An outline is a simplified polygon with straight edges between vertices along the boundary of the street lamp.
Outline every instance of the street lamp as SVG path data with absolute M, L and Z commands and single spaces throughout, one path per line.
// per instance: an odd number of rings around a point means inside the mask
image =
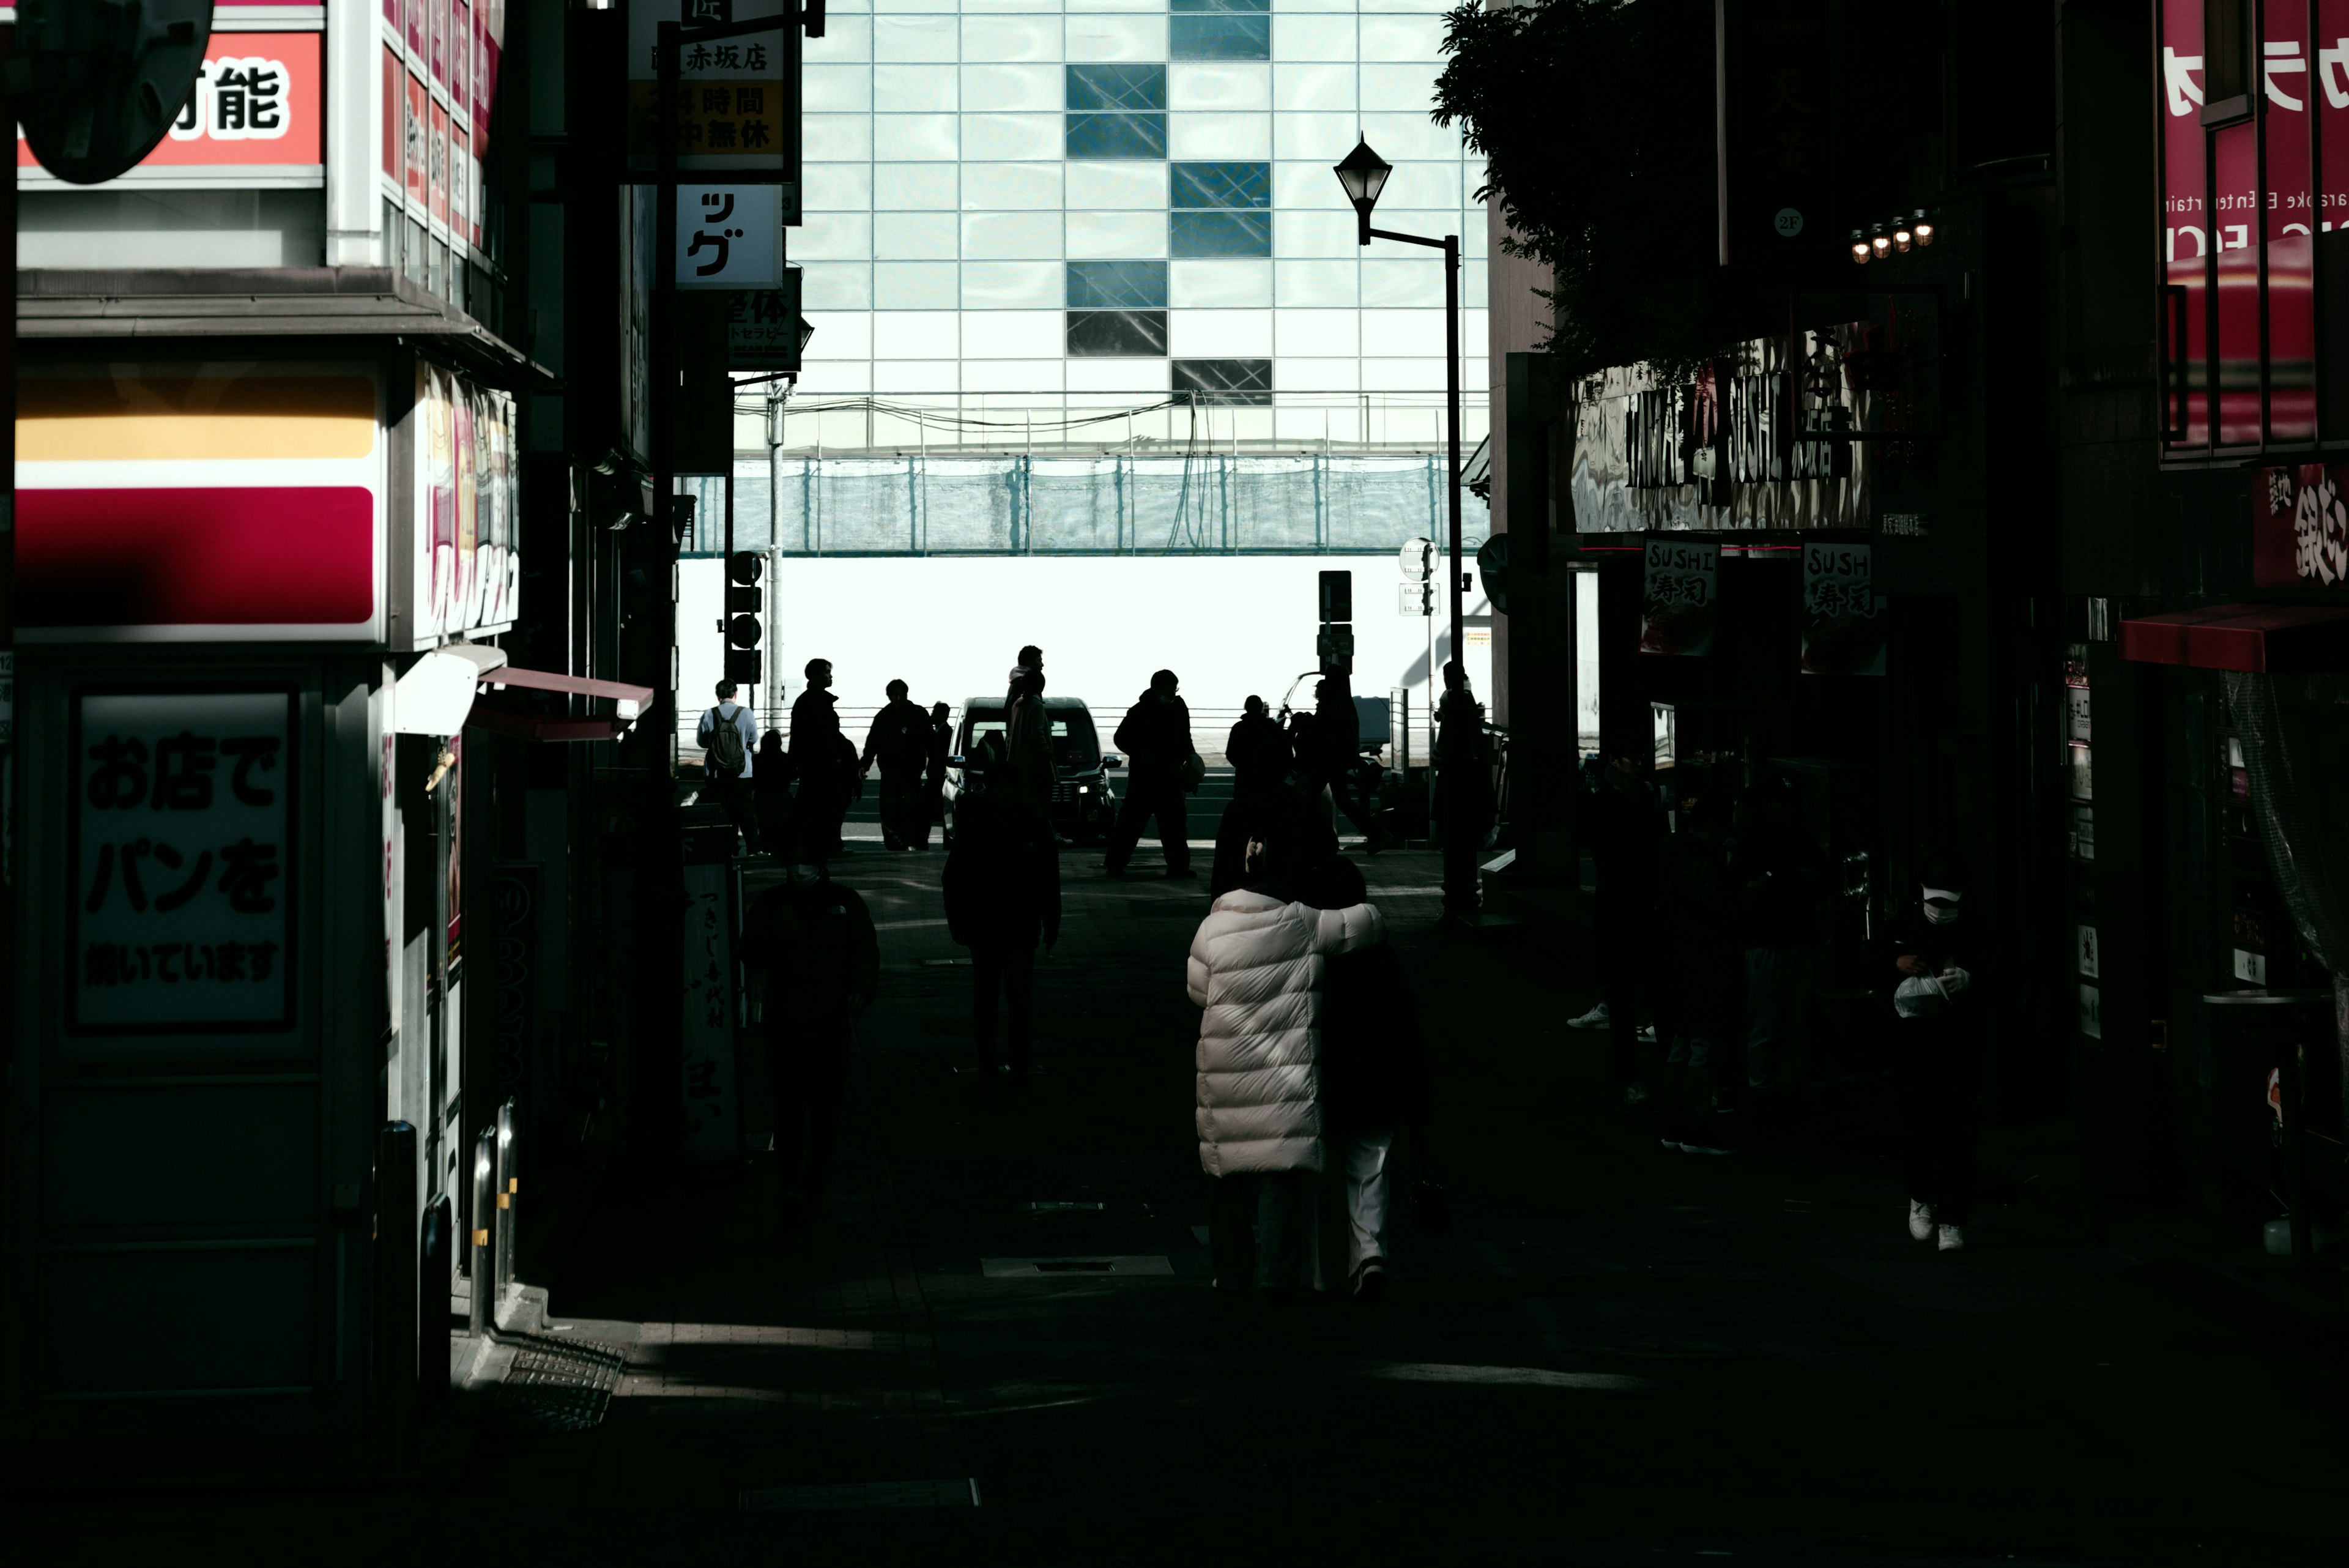
M 1459 290 L 1460 254 L 1458 235 L 1448 235 L 1441 240 L 1372 228 L 1371 214 L 1392 168 L 1361 140 L 1334 170 L 1358 217 L 1360 245 L 1367 246 L 1374 237 L 1443 250 L 1445 267 L 1445 300 L 1450 589 L 1449 601 L 1451 658 L 1464 664 L 1464 627 Z

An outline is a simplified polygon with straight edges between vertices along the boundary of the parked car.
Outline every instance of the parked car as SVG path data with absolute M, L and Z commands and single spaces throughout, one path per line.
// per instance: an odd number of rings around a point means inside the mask
M 1081 699 L 1046 696 L 1043 701 L 1049 724 L 1056 774 L 1050 813 L 1051 824 L 1060 836 L 1081 844 L 1106 837 L 1116 816 L 1117 802 L 1107 771 L 1124 765 L 1118 754 L 1102 753 L 1090 709 Z M 957 801 L 963 794 L 984 793 L 988 771 L 978 762 L 989 736 L 1001 736 L 1008 723 L 1002 697 L 967 698 L 944 780 L 944 837 L 952 843 Z

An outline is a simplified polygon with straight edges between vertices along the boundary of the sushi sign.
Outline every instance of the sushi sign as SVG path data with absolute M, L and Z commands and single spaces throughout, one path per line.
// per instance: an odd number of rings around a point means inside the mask
M 1720 545 L 1717 541 L 1652 536 L 1646 545 L 1640 652 L 1665 656 L 1701 657 L 1711 653 L 1715 622 Z

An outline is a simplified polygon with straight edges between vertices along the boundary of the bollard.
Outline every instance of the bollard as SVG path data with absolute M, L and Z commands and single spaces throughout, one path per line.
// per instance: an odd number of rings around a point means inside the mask
M 516 1283 L 518 1179 L 515 1102 L 510 1097 L 498 1110 L 496 1127 L 495 1206 L 496 1210 L 495 1265 L 496 1300 L 502 1301 L 508 1290 Z
M 476 1337 L 485 1335 L 494 1324 L 495 1261 L 493 1240 L 498 1228 L 492 1187 L 496 1164 L 496 1129 L 485 1127 L 477 1139 L 472 1177 L 472 1228 L 469 1240 L 471 1294 L 468 1332 Z
M 419 1257 L 416 1302 L 419 1353 L 416 1387 L 419 1417 L 437 1413 L 447 1399 L 450 1383 L 448 1336 L 451 1288 L 455 1269 L 453 1241 L 454 1220 L 450 1198 L 445 1193 L 426 1209 L 419 1232 Z
M 392 1468 L 404 1468 L 411 1461 L 414 1445 L 419 1345 L 419 1250 L 409 1244 L 417 1221 L 417 1130 L 406 1121 L 393 1121 L 379 1128 L 375 1169 L 374 1290 L 372 1374 L 383 1461 Z

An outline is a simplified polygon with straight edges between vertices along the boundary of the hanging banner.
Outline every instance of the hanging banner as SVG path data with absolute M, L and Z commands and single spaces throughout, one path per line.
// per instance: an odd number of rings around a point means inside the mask
M 678 22 L 687 28 L 775 19 L 775 28 L 712 41 L 684 38 L 680 44 L 675 119 L 676 171 L 681 177 L 775 185 L 780 195 L 782 223 L 801 223 L 802 158 L 800 101 L 801 41 L 795 10 L 781 0 L 633 0 L 629 6 L 627 173 L 641 182 L 657 171 L 659 88 L 657 48 L 659 25 Z
M 1677 657 L 1702 657 L 1711 653 L 1717 618 L 1717 589 L 1720 551 L 1718 541 L 1651 537 L 1646 547 L 1640 652 Z
M 726 296 L 728 310 L 728 369 L 734 370 L 797 373 L 802 368 L 802 271 L 786 265 L 780 288 L 730 291 Z
M 1804 549 L 1804 610 L 1800 671 L 1806 675 L 1881 676 L 1885 671 L 1886 623 L 1881 613 L 1884 600 L 1872 590 L 1872 547 L 1866 544 L 1806 543 Z
M 2252 507 L 2251 569 L 2254 586 L 2263 588 L 2349 588 L 2349 463 L 2271 466 L 2257 471 Z

